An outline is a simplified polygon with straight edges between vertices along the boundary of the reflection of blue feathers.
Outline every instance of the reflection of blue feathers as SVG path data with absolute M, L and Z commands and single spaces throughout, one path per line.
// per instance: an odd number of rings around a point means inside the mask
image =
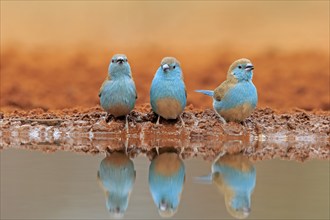
M 135 179 L 135 175 L 134 164 L 125 154 L 116 152 L 103 159 L 101 163 L 99 168 L 98 177 L 105 191 L 106 195 L 106 204 L 108 211 L 118 217 L 123 215 L 126 210 L 128 206 L 130 191 L 131 193 L 134 183 Z
M 183 189 L 183 185 L 185 177 L 185 170 L 184 165 L 182 161 L 177 154 L 173 153 L 163 153 L 155 158 L 151 163 L 149 169 L 149 185 L 151 194 L 154 201 L 159 210 L 160 215 L 165 217 L 166 216 L 168 217 L 173 215 L 176 211 L 180 202 L 180 197 Z
M 240 189 L 249 192 L 251 192 L 255 186 L 255 180 L 256 174 L 255 169 L 253 166 L 249 169 L 251 170 L 245 171 L 239 170 L 233 167 L 227 166 L 223 164 L 215 164 L 213 167 L 213 173 L 218 172 L 221 174 L 223 181 L 231 187 L 231 188 L 239 190 Z
M 229 213 L 233 216 L 237 218 L 245 218 L 249 215 L 251 207 L 251 195 L 255 187 L 256 179 L 256 172 L 255 168 L 251 162 L 247 158 L 242 155 L 226 155 L 221 157 L 213 164 L 212 169 L 213 177 L 213 181 L 224 194 L 226 207 Z

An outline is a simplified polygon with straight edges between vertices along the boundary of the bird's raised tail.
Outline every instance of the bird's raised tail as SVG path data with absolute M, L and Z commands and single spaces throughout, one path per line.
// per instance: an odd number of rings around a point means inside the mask
M 208 96 L 213 96 L 214 92 L 215 91 L 209 90 L 195 90 L 195 92 L 201 93 Z

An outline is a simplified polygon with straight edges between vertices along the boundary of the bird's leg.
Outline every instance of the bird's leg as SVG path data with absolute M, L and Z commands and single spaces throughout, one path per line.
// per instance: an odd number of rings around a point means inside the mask
M 108 125 L 111 125 L 112 123 L 115 119 L 115 117 L 108 113 L 108 115 L 107 115 L 105 120 Z
M 157 120 L 156 125 L 159 125 L 160 115 L 158 115 L 158 119 Z
M 128 136 L 125 141 L 125 155 L 128 155 Z
M 112 118 L 112 115 L 110 113 L 107 113 L 106 117 L 105 115 L 105 120 L 107 124 Z
M 128 115 L 126 115 L 125 118 L 126 124 L 125 122 L 125 127 L 127 134 L 129 132 L 128 125 Z
M 105 150 L 106 156 L 110 156 L 111 155 L 111 151 L 109 147 L 108 146 Z
M 185 124 L 181 116 L 181 113 L 179 117 L 180 118 L 182 126 L 183 127 L 185 127 Z
M 227 124 L 227 123 L 223 117 L 216 111 L 215 111 L 217 114 L 220 120 L 223 124 Z
M 222 149 L 219 153 L 217 157 L 217 159 L 218 159 L 224 156 L 227 152 L 225 149 Z M 215 159 L 215 161 L 216 161 L 216 160 Z
M 184 147 L 181 147 L 179 155 L 182 159 L 182 155 L 184 151 Z

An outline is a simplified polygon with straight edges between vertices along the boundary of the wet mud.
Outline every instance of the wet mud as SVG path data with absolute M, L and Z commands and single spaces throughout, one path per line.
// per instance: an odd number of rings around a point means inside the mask
M 185 127 L 182 126 L 180 120 L 160 120 L 160 125 L 156 125 L 157 116 L 151 111 L 149 103 L 134 109 L 129 116 L 129 132 L 127 133 L 125 127 L 125 118 L 109 118 L 99 106 L 87 109 L 78 108 L 48 111 L 41 109 L 36 109 L 29 111 L 15 111 L 8 113 L 2 113 L 0 122 L 1 132 L 1 149 L 13 148 L 38 150 L 49 152 L 61 150 L 95 154 L 124 149 L 133 157 L 140 154 L 145 154 L 150 158 L 157 150 L 167 147 L 174 147 L 183 158 L 201 157 L 211 161 L 221 152 L 226 152 L 231 154 L 242 152 L 253 160 L 259 160 L 277 158 L 304 161 L 310 159 L 329 159 L 330 139 L 330 113 L 325 111 L 307 111 L 296 109 L 285 113 L 277 112 L 269 108 L 258 108 L 243 124 L 233 122 L 222 124 L 212 109 L 201 109 L 195 108 L 191 105 L 187 107 L 182 117 L 185 123 Z

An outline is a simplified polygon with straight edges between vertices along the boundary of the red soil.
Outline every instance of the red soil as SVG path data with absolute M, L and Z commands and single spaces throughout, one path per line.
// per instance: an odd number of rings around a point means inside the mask
M 41 108 L 45 110 L 78 107 L 89 107 L 97 105 L 99 101 L 97 93 L 106 75 L 110 58 L 116 52 L 109 52 L 93 50 L 83 50 L 69 54 L 65 54 L 60 51 L 45 50 L 31 51 L 26 51 L 14 49 L 9 49 L 1 53 L 1 76 L 0 101 L 1 111 L 6 112 L 16 109 L 26 109 Z M 258 90 L 259 100 L 258 106 L 288 111 L 293 108 L 300 108 L 306 110 L 320 109 L 329 111 L 330 107 L 329 98 L 329 56 L 323 53 L 305 52 L 288 53 L 273 51 L 269 51 L 252 55 L 248 58 L 255 64 L 254 76 L 253 80 Z M 238 58 L 235 52 L 228 52 L 208 57 L 202 54 L 198 60 L 190 59 L 188 55 L 178 54 L 177 57 L 181 62 L 183 68 L 188 95 L 188 105 L 192 104 L 196 107 L 212 107 L 212 100 L 193 91 L 197 89 L 214 89 L 225 79 L 227 70 L 230 64 Z M 149 89 L 154 74 L 163 56 L 170 55 L 159 50 L 146 49 L 143 54 L 127 53 L 137 87 L 138 95 L 137 106 L 149 102 Z
M 303 161 L 309 159 L 329 159 L 330 114 L 326 112 L 307 112 L 297 109 L 288 113 L 281 113 L 275 112 L 269 108 L 263 109 L 258 109 L 245 121 L 245 125 L 234 123 L 221 124 L 216 114 L 210 109 L 202 110 L 189 106 L 182 116 L 186 127 L 182 127 L 180 120 L 161 120 L 161 125 L 156 126 L 155 122 L 157 118 L 152 112 L 149 105 L 144 105 L 131 113 L 129 119 L 129 133 L 124 129 L 125 119 L 112 120 L 107 124 L 104 119 L 107 114 L 99 107 L 87 109 L 69 109 L 54 111 L 44 111 L 40 109 L 29 111 L 16 111 L 0 115 L 0 122 L 1 134 L 0 149 L 13 148 L 40 150 L 48 152 L 59 150 L 90 153 L 102 153 L 106 151 L 121 150 L 127 147 L 131 155 L 143 154 L 152 155 L 155 147 L 175 147 L 181 152 L 184 159 L 198 156 L 212 161 L 219 152 L 236 153 L 242 152 L 254 160 L 259 160 L 275 158 L 292 159 Z

